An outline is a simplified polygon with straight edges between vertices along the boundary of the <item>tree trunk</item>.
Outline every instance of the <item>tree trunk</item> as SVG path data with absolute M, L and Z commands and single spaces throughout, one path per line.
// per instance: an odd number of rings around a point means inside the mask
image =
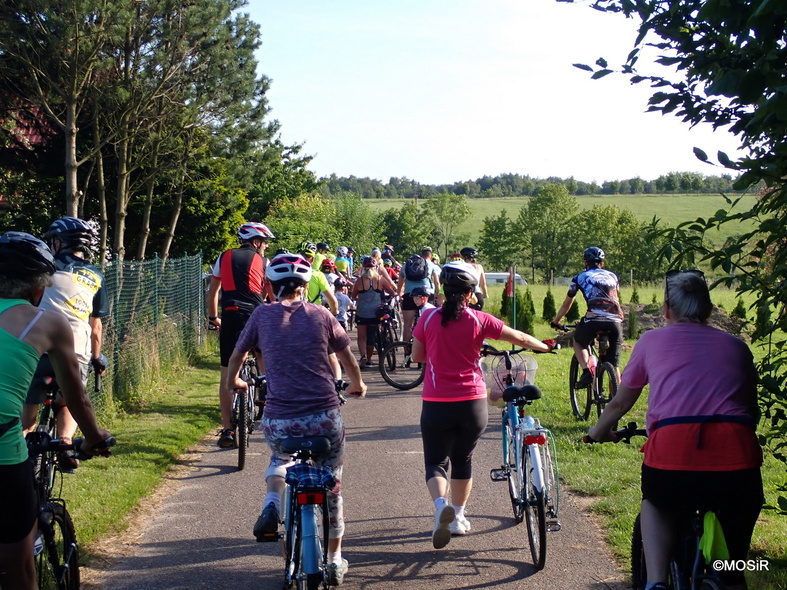
M 78 214 L 78 206 L 79 196 L 77 178 L 77 173 L 78 167 L 77 163 L 76 150 L 77 130 L 76 123 L 76 102 L 69 101 L 66 107 L 65 144 L 65 185 L 66 207 L 66 215 L 76 217 Z

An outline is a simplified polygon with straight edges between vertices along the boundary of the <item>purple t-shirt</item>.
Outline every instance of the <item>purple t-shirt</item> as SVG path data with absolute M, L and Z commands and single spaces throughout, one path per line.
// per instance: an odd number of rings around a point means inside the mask
M 487 397 L 487 389 L 480 366 L 480 351 L 485 338 L 499 339 L 504 326 L 503 322 L 490 314 L 467 308 L 458 321 L 451 320 L 444 328 L 441 324 L 442 318 L 440 308 L 424 311 L 415 328 L 412 335 L 425 345 L 427 361 L 422 397 L 425 401 L 460 401 L 482 399 Z
M 729 415 L 751 416 L 756 397 L 756 373 L 751 352 L 742 340 L 710 326 L 691 323 L 679 323 L 646 332 L 639 338 L 621 378 L 622 384 L 637 389 L 649 384 L 647 423 L 649 432 L 656 420 L 678 416 Z
M 309 415 L 336 408 L 340 405 L 334 384 L 334 375 L 328 359 L 327 350 L 340 351 L 349 346 L 350 340 L 345 331 L 326 308 L 306 302 L 296 302 L 291 305 L 279 303 L 257 307 L 249 319 L 236 344 L 238 350 L 249 350 L 257 346 L 263 353 L 268 389 L 265 411 L 265 417 L 276 419 L 286 419 Z

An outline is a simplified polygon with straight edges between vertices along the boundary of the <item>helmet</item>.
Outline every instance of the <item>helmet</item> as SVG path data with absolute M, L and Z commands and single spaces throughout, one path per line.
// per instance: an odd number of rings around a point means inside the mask
M 459 253 L 453 253 L 448 256 L 448 260 L 449 262 L 456 261 L 461 261 L 463 256 Z
M 383 258 L 383 265 L 389 267 L 387 266 L 392 266 L 392 260 L 389 258 Z
M 248 222 L 240 226 L 237 234 L 240 239 L 246 241 L 256 238 L 269 239 L 274 239 L 275 237 L 265 224 L 257 222 Z
M 312 242 L 308 241 L 304 241 L 299 244 L 297 250 L 302 254 L 310 256 L 314 256 L 317 250 L 317 246 Z
M 346 257 L 348 254 L 348 248 L 343 246 L 339 246 L 341 247 L 337 248 L 336 253 L 341 257 Z
M 298 254 L 287 253 L 278 255 L 273 258 L 266 269 L 266 278 L 273 283 L 290 279 L 298 279 L 304 283 L 308 283 L 312 275 L 312 269 L 311 265 L 305 258 Z
M 466 288 L 470 289 L 476 286 L 479 280 L 474 267 L 465 262 L 457 261 L 445 264 L 442 269 L 440 276 L 440 283 L 448 287 Z
M 325 258 L 320 265 L 320 269 L 325 272 L 326 270 L 330 272 L 335 272 L 336 268 L 335 262 L 329 258 Z
M 318 251 L 321 250 L 329 250 L 330 248 L 328 244 L 323 242 L 321 242 L 316 244 L 316 247 Z
M 432 296 L 433 292 L 430 288 L 423 286 L 414 287 L 410 293 L 411 297 L 419 296 L 422 297 L 427 297 Z
M 376 268 L 378 265 L 377 261 L 374 257 L 368 256 L 362 259 L 362 267 L 367 268 Z
M 373 256 L 376 255 L 381 254 L 381 249 L 378 247 L 374 247 L 371 252 Z
M 475 248 L 469 247 L 465 247 L 460 250 L 460 255 L 464 258 L 476 258 L 478 253 L 478 252 Z
M 383 249 L 384 252 L 390 252 L 390 253 L 394 252 L 394 248 L 392 245 L 388 244 L 386 244 Z
M 84 220 L 74 217 L 67 216 L 54 221 L 44 235 L 45 239 L 55 238 L 62 242 L 66 247 L 73 248 L 81 247 L 88 248 L 91 246 L 95 235 L 95 230 L 91 224 Z
M 338 291 L 345 287 L 349 286 L 348 285 L 347 281 L 341 276 L 339 276 L 334 282 L 334 288 Z
M 588 247 L 584 252 L 583 257 L 585 261 L 595 263 L 600 263 L 604 261 L 605 257 L 605 252 L 601 248 L 597 247 Z
M 348 253 L 354 253 L 355 251 L 352 247 L 348 247 L 347 250 Z
M 291 252 L 286 248 L 280 248 L 276 250 L 275 255 L 285 254 L 289 254 Z
M 31 275 L 54 274 L 55 270 L 54 257 L 45 242 L 25 232 L 10 231 L 0 236 L 0 274 L 23 278 Z

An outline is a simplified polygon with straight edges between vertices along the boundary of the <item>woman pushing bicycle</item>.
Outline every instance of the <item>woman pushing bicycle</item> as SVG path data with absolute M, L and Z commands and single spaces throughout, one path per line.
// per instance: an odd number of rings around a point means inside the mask
M 713 308 L 708 288 L 700 270 L 668 271 L 665 280 L 664 313 L 668 322 L 666 327 L 645 332 L 635 346 L 616 395 L 605 408 L 597 424 L 589 430 L 588 437 L 593 443 L 613 440 L 612 426 L 633 406 L 645 386 L 649 384 L 647 423 L 649 438 L 643 449 L 641 526 L 647 570 L 647 589 L 666 589 L 668 562 L 678 520 L 699 510 L 715 512 L 722 526 L 731 560 L 746 559 L 754 526 L 764 500 L 760 469 L 762 453 L 755 431 L 758 415 L 756 384 L 757 378 L 751 352 L 742 340 L 706 324 Z M 721 572 L 728 588 L 746 588 L 745 581 L 741 572 Z
M 46 244 L 32 235 L 21 232 L 8 232 L 0 236 L 0 351 L 2 379 L 0 383 L 0 512 L 0 586 L 5 590 L 34 590 L 38 589 L 34 559 L 34 542 L 38 512 L 38 506 L 33 486 L 32 471 L 20 418 L 29 385 L 42 354 L 48 353 L 67 406 L 85 436 L 80 452 L 90 456 L 97 454 L 95 448 L 111 435 L 97 426 L 91 403 L 85 392 L 74 347 L 73 331 L 65 317 L 58 312 L 39 310 L 37 306 L 55 271 L 55 260 Z
M 278 303 L 257 307 L 239 337 L 228 364 L 228 390 L 245 390 L 248 386 L 238 375 L 247 353 L 255 347 L 260 349 L 267 381 L 267 397 L 262 423 L 264 434 L 272 452 L 270 464 L 265 476 L 267 491 L 262 512 L 254 527 L 254 534 L 258 540 L 277 531 L 282 511 L 281 498 L 285 485 L 286 466 L 291 457 L 280 448 L 281 441 L 289 437 L 320 436 L 329 437 L 331 444 L 330 452 L 320 457 L 318 464 L 332 468 L 337 484 L 329 496 L 330 530 L 328 584 L 340 585 L 348 568 L 347 560 L 342 558 L 341 545 L 344 529 L 343 505 L 340 491 L 345 445 L 345 431 L 332 368 L 328 358 L 329 348 L 336 353 L 350 380 L 348 394 L 363 398 L 366 390 L 359 367 L 351 350 L 349 337 L 327 308 L 304 301 L 303 297 L 312 274 L 312 265 L 303 257 L 296 254 L 281 254 L 272 259 L 266 271 Z
M 468 308 L 470 299 L 479 280 L 473 267 L 464 262 L 454 262 L 444 265 L 439 278 L 445 297 L 444 306 L 425 311 L 413 331 L 412 360 L 427 363 L 422 396 L 421 426 L 427 487 L 435 506 L 434 526 L 432 536 L 433 546 L 438 549 L 447 545 L 452 534 L 464 535 L 472 529 L 463 512 L 472 488 L 472 453 L 488 421 L 487 390 L 480 366 L 480 352 L 484 339 L 504 340 L 536 351 L 549 352 L 554 346 L 554 340 L 540 341 L 527 334 L 505 326 L 502 321 L 489 314 Z M 448 474 L 449 462 L 451 467 L 451 504 L 447 498 L 449 489 Z

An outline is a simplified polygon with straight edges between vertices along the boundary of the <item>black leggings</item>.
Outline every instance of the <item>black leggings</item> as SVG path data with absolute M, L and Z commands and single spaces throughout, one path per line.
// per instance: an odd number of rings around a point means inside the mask
M 426 482 L 435 477 L 447 478 L 449 460 L 451 465 L 451 479 L 464 480 L 472 478 L 472 454 L 487 425 L 488 419 L 488 407 L 485 399 L 451 402 L 441 402 L 423 401 L 420 424 L 423 444 Z

